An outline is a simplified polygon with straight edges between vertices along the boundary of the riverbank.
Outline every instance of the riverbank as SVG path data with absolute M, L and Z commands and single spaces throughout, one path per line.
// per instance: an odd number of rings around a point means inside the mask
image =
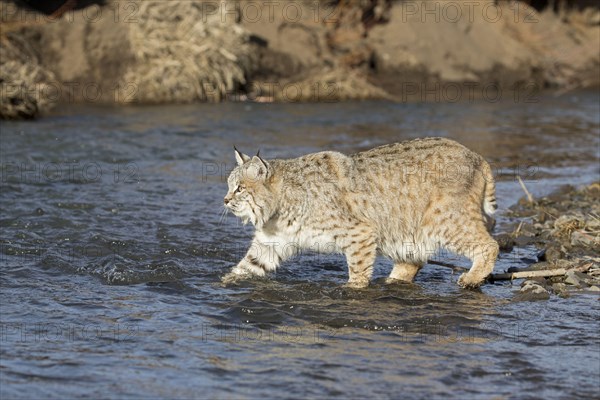
M 514 247 L 534 246 L 538 248 L 537 262 L 525 268 L 509 268 L 507 272 L 531 272 L 536 271 L 561 272 L 557 276 L 533 277 L 523 282 L 521 289 L 514 299 L 519 300 L 544 300 L 550 298 L 551 293 L 567 298 L 574 291 L 582 290 L 600 292 L 600 207 L 600 183 L 596 182 L 587 186 L 577 188 L 570 186 L 565 186 L 545 197 L 536 200 L 528 194 L 508 210 L 508 216 L 514 223 L 514 230 L 509 234 L 498 235 L 497 239 L 503 248 L 509 252 Z
M 259 2 L 173 2 L 109 1 L 76 10 L 63 7 L 49 16 L 22 7 L 20 2 L 0 1 L 4 28 L 0 48 L 2 58 L 0 115 L 5 118 L 32 118 L 60 103 L 87 102 L 129 104 L 150 104 L 234 101 L 283 102 L 331 102 L 368 99 L 449 102 L 479 99 L 492 102 L 503 96 L 527 97 L 547 88 L 560 93 L 574 89 L 598 86 L 600 73 L 600 10 L 596 7 L 535 9 L 525 2 L 407 1 L 373 0 L 360 2 L 332 1 L 301 1 L 263 4 Z

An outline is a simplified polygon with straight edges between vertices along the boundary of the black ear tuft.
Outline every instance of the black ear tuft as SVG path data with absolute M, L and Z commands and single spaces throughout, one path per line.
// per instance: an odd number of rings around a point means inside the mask
M 257 155 L 252 158 L 252 162 L 257 163 L 259 167 L 259 171 L 258 172 L 259 176 L 263 176 L 266 178 L 270 176 L 271 170 L 270 164 L 259 156 L 260 155 Z
M 263 159 L 257 154 L 257 156 L 256 156 L 258 159 L 267 170 L 269 169 L 269 166 L 265 160 Z
M 234 150 L 236 159 L 238 165 L 241 165 L 247 162 L 252 158 L 242 153 L 234 146 Z

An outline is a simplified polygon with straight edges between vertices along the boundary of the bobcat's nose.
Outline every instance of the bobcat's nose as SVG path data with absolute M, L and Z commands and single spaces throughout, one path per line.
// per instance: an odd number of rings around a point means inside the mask
M 230 201 L 230 199 L 226 197 L 224 199 L 224 204 L 227 205 Z

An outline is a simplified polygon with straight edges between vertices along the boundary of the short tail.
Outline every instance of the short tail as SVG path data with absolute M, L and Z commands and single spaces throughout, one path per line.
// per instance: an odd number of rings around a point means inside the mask
M 495 192 L 495 185 L 493 173 L 491 168 L 487 162 L 484 162 L 483 169 L 484 183 L 484 192 L 483 209 L 486 214 L 490 216 L 494 214 L 497 209 L 497 206 Z

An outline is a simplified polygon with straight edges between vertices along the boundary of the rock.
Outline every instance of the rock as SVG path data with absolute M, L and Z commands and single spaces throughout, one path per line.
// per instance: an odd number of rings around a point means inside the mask
M 551 286 L 555 294 L 561 297 L 565 298 L 570 296 L 567 285 L 563 283 L 555 283 Z
M 600 276 L 600 267 L 596 266 L 592 266 L 587 272 L 588 275 L 593 277 L 598 276 Z
M 585 281 L 588 279 L 587 275 L 578 271 L 568 271 L 564 280 L 564 283 L 575 286 L 579 288 L 585 288 L 589 286 Z
M 513 301 L 534 301 L 547 300 L 550 298 L 550 294 L 546 288 L 534 280 L 526 280 L 521 288 L 518 293 L 514 296 Z
M 594 283 L 595 279 L 591 277 L 585 273 L 578 271 L 573 271 L 575 276 L 577 276 L 579 280 L 589 285 L 595 284 Z
M 507 252 L 511 252 L 513 249 L 515 243 L 513 237 L 508 234 L 504 233 L 496 236 L 495 239 L 498 243 L 500 251 Z
M 600 218 L 595 218 L 594 217 L 586 219 L 586 228 L 588 231 L 597 232 L 600 230 Z M 588 215 L 589 218 L 592 215 Z
M 556 244 L 552 244 L 548 245 L 544 250 L 542 257 L 541 255 L 540 261 L 550 261 L 550 262 L 558 260 L 564 258 L 565 255 L 560 246 Z
M 540 230 L 540 233 L 538 237 L 539 240 L 545 242 L 553 239 L 551 233 L 551 228 L 549 229 L 544 228 Z
M 596 243 L 594 238 L 591 234 L 581 231 L 573 231 L 571 234 L 571 246 L 586 246 L 590 247 L 599 245 L 599 243 Z
M 520 286 L 524 287 L 528 285 L 539 285 L 545 288 L 547 287 L 547 282 L 545 278 L 543 277 L 531 277 L 524 281 Z
M 537 232 L 537 230 L 534 226 L 533 224 L 525 222 L 521 226 L 519 233 L 520 236 L 532 237 L 536 236 Z
M 560 259 L 553 263 L 556 267 L 557 268 L 563 268 L 567 270 L 575 269 L 578 265 L 577 261 L 570 260 L 564 259 Z
M 530 265 L 524 268 L 516 267 L 511 267 L 507 269 L 507 272 L 511 273 L 518 272 L 531 271 L 548 270 L 555 269 L 559 268 L 559 267 L 553 264 L 546 262 L 539 262 Z
M 569 271 L 564 279 L 564 283 L 567 284 L 575 286 L 579 286 L 580 284 L 580 282 L 578 278 L 572 273 L 574 271 Z
M 522 247 L 538 241 L 537 237 L 539 232 L 534 226 L 534 225 L 528 222 L 524 222 L 518 226 L 518 232 L 513 233 L 515 245 Z
M 600 292 L 600 287 L 598 286 L 591 286 L 585 290 L 595 292 Z
M 514 240 L 516 246 L 523 247 L 537 242 L 534 236 L 518 235 Z
M 600 285 L 600 277 L 594 277 L 587 274 L 584 274 L 586 277 L 584 281 L 587 284 L 591 286 L 595 286 Z

